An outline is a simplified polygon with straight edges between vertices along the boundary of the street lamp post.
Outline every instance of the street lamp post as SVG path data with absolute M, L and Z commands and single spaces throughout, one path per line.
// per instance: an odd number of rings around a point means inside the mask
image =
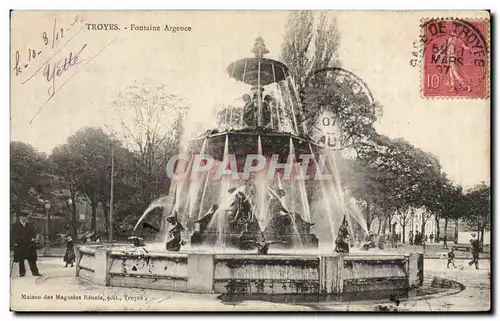
M 47 200 L 45 203 L 45 213 L 46 217 L 45 224 L 45 228 L 44 247 L 44 256 L 48 256 L 50 251 L 50 231 L 49 233 L 50 225 L 50 218 L 49 211 L 51 206 L 49 202 Z
M 110 188 L 110 200 L 109 221 L 109 241 L 111 242 L 113 239 L 114 226 L 113 222 L 114 210 L 114 155 L 115 149 L 114 142 L 112 146 L 111 161 L 111 167 Z

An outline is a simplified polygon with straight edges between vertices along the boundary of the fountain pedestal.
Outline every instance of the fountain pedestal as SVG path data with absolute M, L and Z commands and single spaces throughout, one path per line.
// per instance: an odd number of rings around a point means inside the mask
M 109 285 L 109 274 L 108 272 L 111 260 L 108 255 L 108 250 L 105 248 L 99 248 L 95 250 L 93 267 L 94 271 L 94 283 L 105 286 Z
M 188 277 L 187 287 L 187 291 L 193 293 L 200 293 L 209 294 L 213 293 L 214 265 L 214 254 L 188 254 L 187 268 L 187 272 L 190 277 Z
M 320 293 L 343 293 L 343 287 L 342 276 L 341 272 L 343 267 L 343 263 L 342 256 L 325 256 L 321 257 L 319 270 L 320 276 Z

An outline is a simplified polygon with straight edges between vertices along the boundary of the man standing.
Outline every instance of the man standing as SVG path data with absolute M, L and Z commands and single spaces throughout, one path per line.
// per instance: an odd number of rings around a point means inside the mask
M 409 244 L 412 245 L 413 245 L 413 231 L 410 231 L 409 234 Z
M 25 213 L 21 213 L 19 221 L 14 223 L 11 228 L 11 237 L 14 248 L 14 262 L 18 262 L 19 266 L 19 273 L 20 277 L 24 277 L 26 272 L 24 261 L 27 260 L 32 274 L 34 276 L 41 276 L 36 264 L 37 256 L 35 242 L 36 234 L 34 226 L 27 221 L 27 217 Z
M 397 248 L 398 236 L 399 235 L 395 232 L 393 232 L 392 237 L 392 246 L 393 248 Z
M 455 269 L 456 268 L 455 263 L 455 257 L 454 250 L 452 247 L 451 251 L 448 252 L 448 258 L 447 267 L 448 269 L 451 263 Z
M 475 238 L 475 234 L 472 234 L 472 238 L 473 237 L 470 241 L 471 245 L 472 259 L 473 260 L 469 262 L 469 266 L 472 266 L 470 265 L 475 264 L 475 268 L 478 269 L 479 269 L 479 253 L 480 249 L 479 240 L 478 238 Z
M 419 230 L 418 232 L 417 230 L 414 236 L 414 245 L 418 245 L 416 246 L 420 245 L 420 241 L 421 239 Z

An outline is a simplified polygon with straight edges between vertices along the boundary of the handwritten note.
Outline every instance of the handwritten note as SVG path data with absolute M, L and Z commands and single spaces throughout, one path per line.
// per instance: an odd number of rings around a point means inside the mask
M 16 77 L 25 75 L 29 71 L 33 64 L 40 61 L 45 56 L 50 55 L 49 61 L 58 53 L 60 48 L 59 46 L 64 47 L 67 44 L 86 26 L 78 14 L 76 15 L 73 22 L 67 26 L 60 26 L 56 17 L 53 21 L 51 34 L 46 31 L 40 32 L 40 42 L 32 44 L 32 46 L 27 51 L 21 52 L 20 50 L 16 50 L 15 55 L 15 64 L 13 69 Z M 42 68 L 38 68 L 35 72 L 28 74 L 28 77 L 22 82 L 23 84 L 32 79 Z
M 13 60 L 13 74 L 15 78 L 19 79 L 21 85 L 27 88 L 30 86 L 39 86 L 40 82 L 35 80 L 42 79 L 42 83 L 46 86 L 46 97 L 42 100 L 43 102 L 31 119 L 31 123 L 49 101 L 88 63 L 111 43 L 111 42 L 104 48 L 91 48 L 87 38 L 84 42 L 78 37 L 86 28 L 86 23 L 80 15 L 75 15 L 73 20 L 69 22 L 67 20 L 61 21 L 56 17 L 51 22 L 51 27 L 41 31 L 35 42 L 27 44 L 29 49 L 15 50 Z M 97 52 L 91 52 L 97 50 Z

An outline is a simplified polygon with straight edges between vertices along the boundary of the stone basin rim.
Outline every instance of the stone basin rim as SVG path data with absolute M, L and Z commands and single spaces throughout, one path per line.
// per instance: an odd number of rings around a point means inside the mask
M 250 252 L 253 250 L 237 252 L 207 251 L 171 252 L 149 251 L 139 252 L 142 248 L 138 247 L 120 250 L 115 248 L 122 246 L 122 244 L 108 244 L 104 245 L 79 245 L 78 247 L 81 252 L 88 254 L 94 254 L 96 249 L 106 249 L 110 256 L 121 256 L 154 257 L 177 258 L 185 258 L 189 255 L 213 255 L 217 259 L 231 259 L 237 257 L 243 259 L 267 259 L 271 258 L 280 259 L 308 260 L 318 258 L 323 256 L 338 257 L 342 257 L 346 261 L 351 261 L 364 260 L 368 261 L 387 260 L 395 260 L 406 259 L 412 254 L 419 254 L 411 252 L 398 254 L 392 253 L 367 252 L 366 254 L 357 252 L 353 253 L 322 252 L 314 253 L 273 252 L 264 255 Z

